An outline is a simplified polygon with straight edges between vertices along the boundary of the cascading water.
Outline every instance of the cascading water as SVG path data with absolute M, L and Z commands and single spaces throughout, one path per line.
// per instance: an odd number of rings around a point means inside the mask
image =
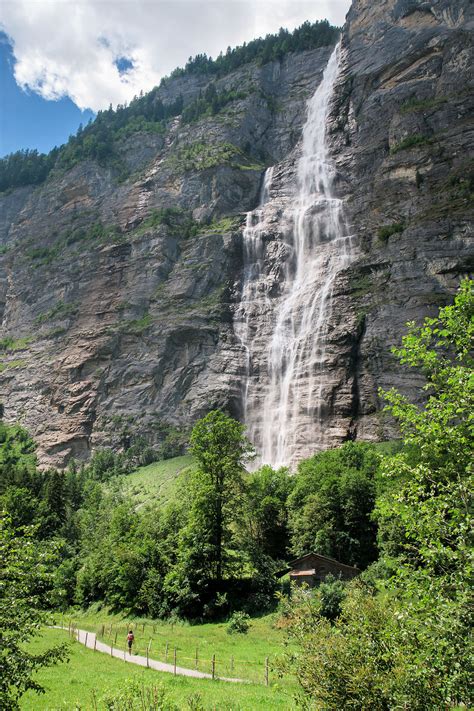
M 265 172 L 260 195 L 259 207 L 255 210 L 248 212 L 246 216 L 246 225 L 243 232 L 244 270 L 242 292 L 238 311 L 234 321 L 234 330 L 244 349 L 245 355 L 245 370 L 242 391 L 242 402 L 243 420 L 247 425 L 249 438 L 254 442 L 255 434 L 250 423 L 255 420 L 251 414 L 254 404 L 249 399 L 249 391 L 251 387 L 251 374 L 254 369 L 252 358 L 252 345 L 256 339 L 255 328 L 255 315 L 268 311 L 271 307 L 268 296 L 262 285 L 262 277 L 264 270 L 265 249 L 263 227 L 264 207 L 270 196 L 270 190 L 274 168 L 270 167 Z
M 289 255 L 283 263 L 284 284 L 279 301 L 270 298 L 262 274 L 265 255 L 261 226 L 265 210 L 264 206 L 249 214 L 244 238 L 246 259 L 243 295 L 245 318 L 240 317 L 239 336 L 246 350 L 247 368 L 244 397 L 244 419 L 249 437 L 256 446 L 259 463 L 268 463 L 274 466 L 291 465 L 301 458 L 310 455 L 324 444 L 324 418 L 327 405 L 327 375 L 326 370 L 333 288 L 337 274 L 351 261 L 351 238 L 348 234 L 343 212 L 343 202 L 334 192 L 335 168 L 329 153 L 327 130 L 330 102 L 338 72 L 340 50 L 338 45 L 330 57 L 321 82 L 308 105 L 307 120 L 303 130 L 302 150 L 297 169 L 297 186 L 296 205 L 285 212 L 290 228 L 284 238 Z M 271 321 L 272 326 L 264 350 L 256 348 L 251 326 L 252 314 L 258 313 Z M 260 351 L 260 363 L 257 372 L 251 367 L 254 350 Z

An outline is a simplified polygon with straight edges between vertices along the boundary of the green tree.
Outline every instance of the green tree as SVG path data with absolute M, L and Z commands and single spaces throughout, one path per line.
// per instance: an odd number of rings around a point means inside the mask
M 275 471 L 270 466 L 266 465 L 248 477 L 245 488 L 245 498 L 242 515 L 239 524 L 241 543 L 251 558 L 257 560 L 261 555 L 268 556 L 274 560 L 282 561 L 288 558 L 289 538 L 288 515 L 287 501 L 293 485 L 293 479 L 286 468 Z
M 321 452 L 302 462 L 295 477 L 294 487 L 288 501 L 292 545 L 295 555 L 301 555 L 312 550 L 337 559 L 344 563 L 365 567 L 377 557 L 376 526 L 372 519 L 376 493 L 376 476 L 379 464 L 379 457 L 373 444 L 348 442 L 339 448 Z
M 245 470 L 245 462 L 253 452 L 252 447 L 244 435 L 244 426 L 222 412 L 214 410 L 195 424 L 191 436 L 191 451 L 198 463 L 198 487 L 202 491 L 197 496 L 194 512 L 196 518 L 202 518 L 202 526 L 208 531 L 209 557 L 210 568 L 216 581 L 221 581 L 223 572 L 223 557 L 224 545 L 230 534 L 230 523 L 234 519 L 236 511 L 235 507 L 237 498 L 243 487 L 242 475 Z
M 29 688 L 39 692 L 45 691 L 33 677 L 35 671 L 42 667 L 49 666 L 66 657 L 66 649 L 63 645 L 52 648 L 40 654 L 31 654 L 24 645 L 38 632 L 39 625 L 45 622 L 46 616 L 41 610 L 45 603 L 45 596 L 51 584 L 52 550 L 39 545 L 33 538 L 33 531 L 29 529 L 15 530 L 8 519 L 2 517 L 0 521 L 0 558 L 2 562 L 0 575 L 0 707 L 6 709 L 19 709 L 19 699 Z

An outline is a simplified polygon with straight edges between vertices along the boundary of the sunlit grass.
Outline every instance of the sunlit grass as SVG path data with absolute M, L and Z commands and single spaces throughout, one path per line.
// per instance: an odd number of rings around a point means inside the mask
M 121 478 L 122 491 L 134 506 L 142 506 L 150 502 L 163 505 L 170 502 L 174 497 L 178 484 L 183 478 L 186 472 L 193 464 L 193 458 L 189 456 L 182 456 L 150 464 L 140 468 L 128 475 Z
M 128 629 L 133 629 L 135 637 L 134 649 L 137 654 L 145 655 L 148 646 L 150 658 L 169 663 L 173 663 L 176 648 L 177 665 L 211 673 L 212 661 L 215 656 L 216 675 L 242 678 L 264 684 L 267 663 L 272 677 L 272 668 L 284 649 L 285 633 L 277 624 L 277 615 L 273 614 L 252 618 L 249 631 L 245 634 L 228 634 L 226 622 L 194 625 L 183 622 L 173 623 L 140 619 L 127 619 L 120 615 L 106 615 L 104 611 L 73 614 L 59 618 L 58 622 L 67 627 L 72 622 L 76 627 L 96 633 L 99 639 L 120 649 L 125 648 Z
M 292 685 L 282 685 L 277 678 L 267 687 L 263 684 L 233 684 L 217 681 L 187 678 L 154 671 L 128 664 L 104 654 L 87 649 L 74 641 L 70 646 L 69 661 L 41 671 L 37 675 L 36 679 L 48 689 L 45 695 L 38 695 L 30 691 L 22 698 L 21 707 L 26 711 L 66 709 L 72 710 L 79 709 L 85 710 L 97 708 L 101 711 L 106 708 L 101 700 L 105 693 L 118 688 L 133 678 L 147 685 L 160 685 L 170 694 L 170 698 L 182 709 L 189 709 L 188 699 L 199 697 L 205 710 L 247 711 L 295 709 L 293 698 L 296 688 Z M 67 632 L 49 629 L 31 643 L 31 649 L 38 652 L 60 642 L 68 640 Z

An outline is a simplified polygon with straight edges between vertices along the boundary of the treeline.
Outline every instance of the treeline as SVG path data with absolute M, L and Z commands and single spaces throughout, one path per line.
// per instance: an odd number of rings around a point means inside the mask
M 46 179 L 57 160 L 59 149 L 54 148 L 48 155 L 40 153 L 36 150 L 21 150 L 10 154 L 0 160 L 0 192 L 13 188 L 28 185 L 36 185 L 41 183 Z
M 235 48 L 228 48 L 225 54 L 221 53 L 216 59 L 209 58 L 205 53 L 190 57 L 184 68 L 178 68 L 171 73 L 172 77 L 188 74 L 223 76 L 245 64 L 254 61 L 264 64 L 271 61 L 280 60 L 289 53 L 303 51 L 331 45 L 336 43 L 340 30 L 332 25 L 326 20 L 312 22 L 307 21 L 292 32 L 282 28 L 276 34 L 268 34 L 263 38 L 258 38 Z
M 55 148 L 46 155 L 34 150 L 19 151 L 0 159 L 0 192 L 24 185 L 36 185 L 42 183 L 54 168 L 69 169 L 81 161 L 89 159 L 113 169 L 119 180 L 127 177 L 127 170 L 117 150 L 117 141 L 137 131 L 165 133 L 167 120 L 183 113 L 183 98 L 181 94 L 165 105 L 159 96 L 159 87 L 155 88 L 149 92 L 133 99 L 129 105 L 118 105 L 115 110 L 110 106 L 107 110 L 99 111 L 95 119 L 84 126 L 80 126 L 76 134 L 71 136 L 66 144 Z M 334 44 L 340 31 L 324 20 L 313 23 L 307 22 L 292 32 L 282 29 L 278 34 L 268 35 L 221 54 L 215 60 L 202 53 L 190 59 L 184 67 L 172 71 L 171 78 L 192 74 L 219 77 L 251 61 L 257 61 L 262 64 L 274 60 L 280 60 L 288 53 Z M 243 92 L 225 91 L 218 94 L 213 84 L 206 92 L 184 110 L 183 121 L 190 122 L 205 114 L 215 114 L 231 101 L 244 96 Z M 163 78 L 161 84 L 169 83 L 169 78 Z

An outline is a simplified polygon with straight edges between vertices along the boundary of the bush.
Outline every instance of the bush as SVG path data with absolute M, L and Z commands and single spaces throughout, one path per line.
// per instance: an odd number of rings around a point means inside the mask
M 395 234 L 403 232 L 404 228 L 404 223 L 393 223 L 393 224 L 382 226 L 378 231 L 378 236 L 381 241 L 385 243 L 387 242 L 389 237 Z
M 342 603 L 346 596 L 346 586 L 344 582 L 331 574 L 329 574 L 319 587 L 320 605 L 320 612 L 321 616 L 329 620 L 334 620 L 340 615 Z
M 230 618 L 227 624 L 227 634 L 233 634 L 237 633 L 240 634 L 246 634 L 250 627 L 250 616 L 244 612 L 239 611 L 234 613 Z
M 146 708 L 149 711 L 178 711 L 178 707 L 168 697 L 168 693 L 159 685 L 146 686 L 133 679 L 128 679 L 119 690 L 111 690 L 104 695 L 101 700 L 103 707 L 109 711 L 141 711 Z

